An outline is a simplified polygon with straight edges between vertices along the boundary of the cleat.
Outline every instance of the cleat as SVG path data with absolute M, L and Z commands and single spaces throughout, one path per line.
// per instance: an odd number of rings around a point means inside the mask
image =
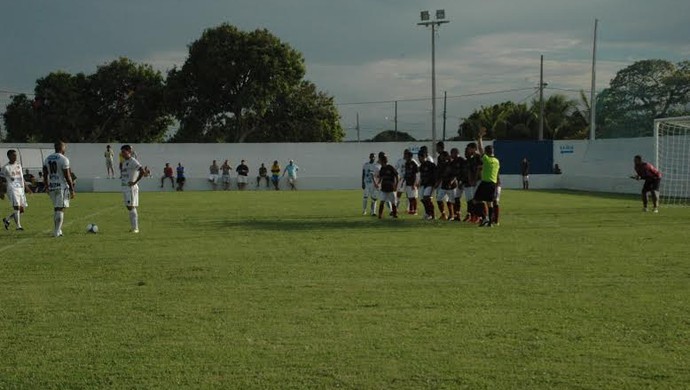
M 3 221 L 4 227 L 7 231 L 8 230 L 10 225 L 10 221 L 6 218 L 3 218 Z
M 368 214 L 367 211 L 363 211 L 362 215 L 365 216 Z
M 646 207 L 644 207 L 642 211 L 644 212 L 648 212 L 648 208 Z
M 377 214 L 374 212 L 373 211 L 370 215 L 373 217 L 377 217 Z
M 18 231 L 24 231 L 24 228 L 20 226 L 15 229 Z
M 132 228 L 131 233 L 137 234 L 139 233 L 139 229 L 133 229 Z
M 654 208 L 653 211 L 653 213 L 658 213 L 659 212 L 658 208 Z

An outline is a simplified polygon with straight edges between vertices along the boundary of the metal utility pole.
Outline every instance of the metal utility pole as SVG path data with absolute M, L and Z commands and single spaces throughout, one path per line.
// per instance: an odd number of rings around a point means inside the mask
M 393 103 L 395 103 L 394 108 L 394 141 L 397 141 L 398 139 L 398 102 L 397 100 Z
M 594 33 L 593 44 L 592 67 L 591 87 L 590 104 L 590 129 L 589 140 L 595 140 L 596 122 L 596 62 L 597 40 L 597 35 L 598 19 L 595 19 Z
M 357 139 L 358 144 L 360 141 L 360 127 L 359 118 L 359 114 L 357 111 L 356 116 L 356 121 Z
M 432 143 L 430 151 L 432 155 L 435 149 L 436 139 L 436 93 L 435 70 L 435 36 L 437 25 L 439 28 L 441 24 L 448 23 L 451 21 L 445 19 L 445 10 L 436 10 L 436 19 L 431 21 L 429 11 L 422 11 L 420 15 L 422 20 L 417 24 L 429 27 L 431 27 L 431 36 L 432 54 L 431 58 L 432 64 Z
M 447 91 L 444 91 L 444 99 L 443 118 L 443 132 L 442 141 L 444 141 L 445 143 L 446 137 L 446 133 L 447 105 Z
M 543 90 L 545 85 L 543 81 L 543 55 L 541 55 L 540 70 L 540 81 L 539 88 L 540 100 L 539 123 L 538 140 L 543 140 L 544 134 L 544 105 Z

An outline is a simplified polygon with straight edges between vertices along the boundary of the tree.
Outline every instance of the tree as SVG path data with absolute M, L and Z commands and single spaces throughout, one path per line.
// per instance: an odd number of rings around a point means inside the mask
M 409 142 L 416 141 L 416 139 L 406 132 L 397 131 L 393 130 L 386 130 L 379 133 L 371 139 L 372 142 L 394 142 L 398 141 Z
M 33 101 L 28 98 L 25 94 L 11 96 L 11 101 L 7 106 L 3 117 L 6 133 L 4 139 L 5 142 L 34 142 L 38 139 L 34 114 Z
M 244 142 L 249 135 L 257 130 L 257 126 L 273 101 L 299 83 L 305 73 L 304 62 L 300 54 L 266 30 L 256 30 L 247 34 L 226 23 L 218 27 L 206 30 L 199 39 L 190 45 L 188 57 L 181 69 L 174 69 L 169 73 L 168 82 L 170 90 L 171 105 L 182 127 L 174 139 L 180 141 L 217 141 Z
M 533 111 L 524 104 L 516 104 L 509 101 L 489 106 L 483 106 L 479 109 L 474 111 L 470 116 L 461 123 L 458 132 L 460 139 L 469 140 L 475 139 L 481 127 L 488 128 L 488 138 L 511 139 L 521 139 L 532 138 L 537 135 L 533 131 L 536 119 Z
M 689 112 L 687 106 L 690 101 L 690 61 L 685 61 L 675 64 L 665 60 L 652 59 L 639 61 L 619 71 L 611 82 L 609 87 L 600 94 L 597 105 L 598 111 L 597 122 L 601 137 L 647 136 L 652 134 L 654 119 L 670 116 L 687 115 Z
M 156 142 L 162 139 L 171 121 L 166 112 L 163 77 L 147 65 L 137 65 L 124 57 L 98 68 L 95 74 L 87 76 L 82 73 L 75 75 L 60 71 L 53 72 L 36 81 L 35 98 L 31 101 L 24 95 L 15 96 L 5 112 L 5 122 L 9 140 L 33 142 L 53 142 L 58 139 L 70 142 L 110 142 L 115 141 L 138 142 Z
M 560 94 L 555 94 L 548 97 L 544 104 L 544 122 L 545 138 L 552 139 L 566 139 L 570 138 L 575 134 L 581 134 L 583 129 L 587 127 L 587 123 L 583 119 L 579 110 L 577 101 Z M 534 111 L 539 110 L 539 102 L 535 100 L 532 106 Z
M 340 124 L 340 116 L 334 105 L 333 98 L 318 90 L 312 82 L 302 81 L 299 85 L 279 95 L 268 107 L 256 131 L 248 135 L 245 141 L 252 142 L 339 142 L 344 138 L 345 133 Z
M 136 64 L 126 58 L 120 58 L 106 65 L 98 67 L 97 72 L 89 77 L 88 104 L 91 110 L 92 120 L 91 133 L 83 137 L 86 142 L 107 141 L 112 140 L 136 142 L 161 142 L 172 120 L 167 113 L 165 97 L 165 84 L 161 72 L 154 71 L 150 65 L 142 64 Z
M 339 123 L 339 115 L 332 98 L 317 90 L 313 83 L 302 81 L 305 72 L 304 61 L 301 54 L 266 30 L 244 32 L 227 24 L 205 31 L 199 39 L 190 45 L 188 58 L 182 68 L 172 70 L 168 76 L 169 104 L 180 123 L 180 129 L 172 139 L 177 142 L 294 142 L 339 141 L 343 139 L 344 133 Z

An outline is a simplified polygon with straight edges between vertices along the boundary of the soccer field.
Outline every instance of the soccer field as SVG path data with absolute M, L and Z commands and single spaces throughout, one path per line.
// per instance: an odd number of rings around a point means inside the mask
M 405 215 L 396 220 L 362 216 L 360 191 L 142 193 L 139 211 L 141 234 L 128 233 L 129 219 L 119 194 L 77 194 L 65 216 L 64 238 L 51 238 L 52 206 L 44 194 L 32 195 L 22 221 L 26 231 L 0 231 L 0 388 L 295 388 L 382 388 L 557 389 L 686 388 L 690 380 L 690 272 L 688 232 L 690 208 L 662 208 L 660 214 L 642 213 L 638 197 L 578 193 L 505 190 L 502 196 L 501 226 L 487 229 L 456 222 L 426 221 Z M 102 231 L 95 235 L 84 232 L 88 222 L 96 222 Z M 3 200 L 3 216 L 10 212 Z

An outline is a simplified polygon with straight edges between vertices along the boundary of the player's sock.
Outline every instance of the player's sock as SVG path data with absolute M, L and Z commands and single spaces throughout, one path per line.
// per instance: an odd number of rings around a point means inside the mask
M 364 197 L 363 200 L 362 206 L 363 208 L 363 212 L 366 212 L 367 208 L 367 204 L 368 198 Z
M 20 211 L 16 211 L 13 213 L 13 217 L 17 228 L 21 228 L 21 224 L 20 219 L 21 212 Z
M 136 208 L 132 208 L 129 212 L 130 221 L 132 230 L 134 231 L 138 230 L 138 215 L 137 210 Z
M 455 203 L 454 201 L 455 210 L 454 208 L 456 218 L 459 219 L 461 218 L 461 202 L 460 198 L 455 198 Z
M 497 224 L 499 222 L 499 218 L 500 208 L 499 204 L 495 204 L 493 208 L 493 218 L 492 222 Z
M 413 199 L 410 199 L 411 206 L 410 207 L 410 211 L 412 214 L 417 213 L 417 199 L 415 198 L 411 198 Z
M 64 219 L 64 212 L 62 211 L 55 211 L 54 220 L 55 230 L 53 235 L 58 236 L 61 232 Z
M 374 201 L 373 199 L 370 206 L 371 210 L 371 214 L 374 214 L 376 211 L 376 206 L 377 202 L 374 198 Z

